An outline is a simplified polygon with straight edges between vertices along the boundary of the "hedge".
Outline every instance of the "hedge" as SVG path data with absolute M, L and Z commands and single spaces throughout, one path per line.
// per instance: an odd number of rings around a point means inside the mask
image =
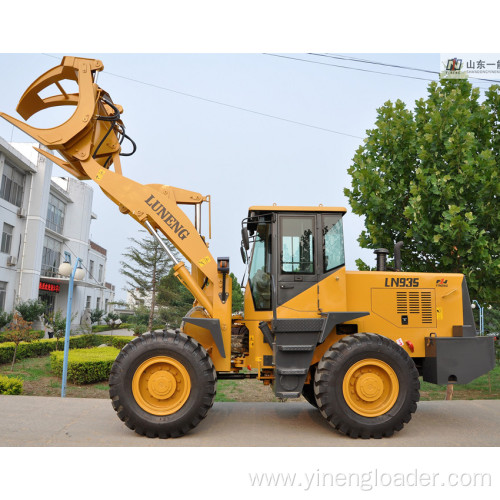
M 95 333 L 99 333 L 104 331 L 108 331 L 114 329 L 115 329 L 115 327 L 111 327 L 108 325 L 96 325 L 92 326 L 92 332 Z
M 24 342 L 20 342 L 17 352 L 16 359 L 24 359 L 26 358 L 47 355 L 51 352 L 56 350 L 57 345 L 59 350 L 63 351 L 64 342 L 64 338 L 61 338 L 58 344 L 56 339 L 44 339 L 28 343 Z M 113 336 L 95 335 L 91 334 L 87 335 L 71 336 L 69 340 L 69 345 L 70 349 L 94 347 L 103 344 L 112 344 Z M 7 342 L 0 345 L 0 364 L 12 362 L 15 346 L 14 342 Z
M 22 394 L 23 390 L 23 380 L 15 377 L 9 377 L 0 375 L 0 395 L 17 395 Z
M 132 337 L 126 336 L 114 336 L 112 340 L 112 346 L 116 348 L 121 350 L 122 348 L 136 337 L 130 336 Z
M 111 368 L 120 350 L 113 347 L 99 347 L 101 348 L 81 349 L 75 349 L 70 351 L 68 357 L 68 369 L 67 376 L 69 380 L 77 384 L 83 384 L 109 380 Z M 51 352 L 51 371 L 58 376 L 62 376 L 64 352 Z
M 42 330 L 34 330 L 31 332 L 36 332 L 37 335 L 39 339 L 43 339 L 45 332 Z M 0 343 L 11 342 L 5 338 L 5 332 L 0 332 Z

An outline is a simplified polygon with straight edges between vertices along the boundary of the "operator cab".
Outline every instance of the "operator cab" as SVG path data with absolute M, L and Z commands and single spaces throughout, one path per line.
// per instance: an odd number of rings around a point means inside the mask
M 342 219 L 347 209 L 340 207 L 294 207 L 260 206 L 250 208 L 248 218 L 242 221 L 242 256 L 246 262 L 246 251 L 251 250 L 251 256 L 249 266 L 249 284 L 254 305 L 256 311 L 268 311 L 285 303 L 345 265 Z

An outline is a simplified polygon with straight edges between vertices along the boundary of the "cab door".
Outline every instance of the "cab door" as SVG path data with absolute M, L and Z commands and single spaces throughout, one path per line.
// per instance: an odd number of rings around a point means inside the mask
M 280 214 L 278 218 L 278 250 L 276 262 L 277 276 L 277 305 L 280 306 L 318 282 L 317 266 L 316 214 Z

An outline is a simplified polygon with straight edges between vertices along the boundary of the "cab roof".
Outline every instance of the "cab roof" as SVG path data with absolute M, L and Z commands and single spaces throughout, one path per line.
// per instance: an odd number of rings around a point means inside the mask
M 249 215 L 253 212 L 256 214 L 262 213 L 279 212 L 314 212 L 319 213 L 332 212 L 345 214 L 347 211 L 345 207 L 328 207 L 320 205 L 318 206 L 281 206 L 274 205 L 270 206 L 253 206 L 249 208 Z

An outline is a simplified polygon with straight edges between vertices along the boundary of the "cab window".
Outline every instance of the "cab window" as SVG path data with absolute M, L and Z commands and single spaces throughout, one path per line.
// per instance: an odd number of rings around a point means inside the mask
M 280 265 L 282 274 L 298 273 L 303 274 L 314 274 L 314 217 L 281 217 L 281 242 Z
M 338 215 L 323 215 L 323 271 L 326 272 L 330 271 L 345 264 L 344 248 L 342 218 Z
M 271 310 L 271 255 L 270 232 L 270 224 L 258 224 L 256 232 L 256 236 L 253 248 L 252 256 L 249 273 L 249 279 L 255 310 Z

